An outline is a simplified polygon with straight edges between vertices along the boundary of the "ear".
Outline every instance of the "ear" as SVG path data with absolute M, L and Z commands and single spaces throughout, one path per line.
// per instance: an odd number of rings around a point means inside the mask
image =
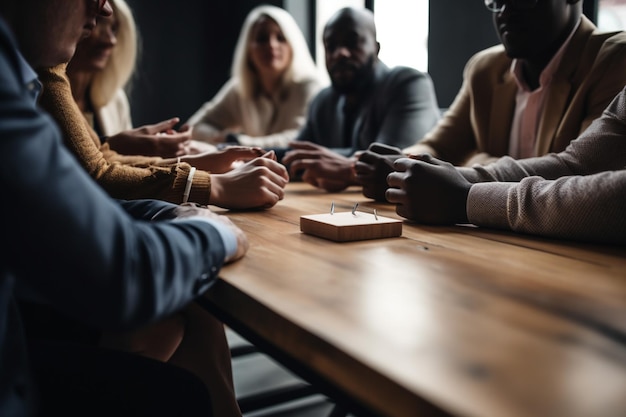
M 376 55 L 377 57 L 380 51 L 380 44 L 377 40 L 376 45 Z

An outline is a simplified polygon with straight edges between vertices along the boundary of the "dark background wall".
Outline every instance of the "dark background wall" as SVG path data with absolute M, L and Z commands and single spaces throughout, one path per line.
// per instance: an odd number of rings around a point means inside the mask
M 138 126 L 177 116 L 184 121 L 204 102 L 212 97 L 229 77 L 232 56 L 239 31 L 247 13 L 255 6 L 261 4 L 271 4 L 285 8 L 292 13 L 301 26 L 313 52 L 314 23 L 311 16 L 315 14 L 314 0 L 226 0 L 218 1 L 196 0 L 127 0 L 133 9 L 140 32 L 143 38 L 143 49 L 130 97 L 134 124 Z M 429 0 L 430 13 L 429 56 L 429 72 L 434 82 L 440 106 L 448 108 L 461 85 L 463 67 L 470 56 L 481 49 L 498 43 L 493 25 L 491 13 L 486 10 L 481 0 Z M 597 0 L 584 0 L 585 13 L 594 21 L 597 13 Z M 375 11 L 375 1 L 369 0 L 364 4 Z
M 452 102 L 462 83 L 462 71 L 467 60 L 475 53 L 485 48 L 499 43 L 492 20 L 492 14 L 485 9 L 483 1 L 451 0 L 430 0 L 429 5 L 428 70 L 434 83 L 440 107 L 448 107 Z

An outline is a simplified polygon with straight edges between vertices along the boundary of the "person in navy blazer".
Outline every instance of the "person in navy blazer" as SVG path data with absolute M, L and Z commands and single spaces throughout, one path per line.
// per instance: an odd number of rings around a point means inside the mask
M 70 59 L 79 40 L 94 28 L 97 14 L 110 15 L 111 9 L 105 0 L 5 0 L 0 5 L 0 183 L 4 195 L 0 210 L 3 252 L 0 256 L 0 416 L 26 416 L 36 414 L 35 389 L 32 385 L 24 336 L 15 299 L 25 297 L 53 306 L 69 316 L 101 328 L 128 329 L 156 320 L 183 307 L 207 289 L 224 263 L 240 258 L 248 248 L 244 234 L 227 220 L 204 209 L 193 209 L 184 214 L 186 208 L 155 200 L 130 202 L 113 200 L 96 184 L 62 145 L 60 134 L 50 117 L 36 106 L 39 87 L 33 68 L 55 65 Z

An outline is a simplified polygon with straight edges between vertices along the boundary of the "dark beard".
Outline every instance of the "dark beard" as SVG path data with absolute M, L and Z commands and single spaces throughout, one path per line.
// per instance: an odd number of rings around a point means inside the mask
M 334 90 L 341 95 L 359 93 L 366 86 L 372 82 L 374 78 L 374 72 L 375 58 L 373 55 L 361 68 L 356 71 L 351 79 L 345 82 L 341 82 L 332 78 L 331 75 L 331 83 Z

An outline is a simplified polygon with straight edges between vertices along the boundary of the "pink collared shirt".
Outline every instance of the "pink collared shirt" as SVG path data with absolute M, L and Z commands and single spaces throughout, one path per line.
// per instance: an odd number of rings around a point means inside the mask
M 544 106 L 548 87 L 559 65 L 566 48 L 578 27 L 580 23 L 580 20 L 563 44 L 540 75 L 539 82 L 539 87 L 533 91 L 531 91 L 523 76 L 521 63 L 516 59 L 513 60 L 511 67 L 511 72 L 516 81 L 518 88 L 516 96 L 516 105 L 510 133 L 509 152 L 510 156 L 517 159 L 538 156 L 536 155 L 535 146 L 539 124 L 540 116 Z

